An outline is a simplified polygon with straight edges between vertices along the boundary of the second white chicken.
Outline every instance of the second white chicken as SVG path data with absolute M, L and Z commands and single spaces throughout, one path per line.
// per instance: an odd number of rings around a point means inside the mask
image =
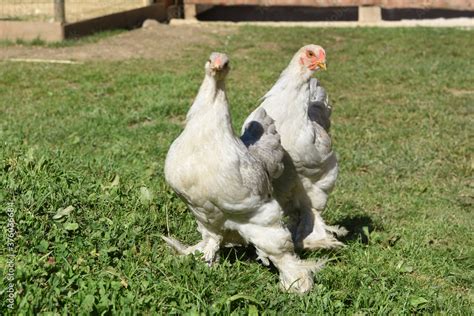
M 289 224 L 295 244 L 301 248 L 310 249 L 338 247 L 343 245 L 332 234 L 346 234 L 345 229 L 334 226 L 326 225 L 321 215 L 327 203 L 328 195 L 333 188 L 337 178 L 338 166 L 336 155 L 332 149 L 331 139 L 329 132 L 331 108 L 325 91 L 312 76 L 318 70 L 326 67 L 326 54 L 323 48 L 317 45 L 308 45 L 301 48 L 293 57 L 288 66 L 281 74 L 278 80 L 263 98 L 263 102 L 247 119 L 245 124 L 253 120 L 256 114 L 263 109 L 275 120 L 276 128 L 281 137 L 281 143 L 285 150 L 284 165 L 284 172 L 282 176 L 273 181 L 275 196 L 283 207 L 290 219 Z

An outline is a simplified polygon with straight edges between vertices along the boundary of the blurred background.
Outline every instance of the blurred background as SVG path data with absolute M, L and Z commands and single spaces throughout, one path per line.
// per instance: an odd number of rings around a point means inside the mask
M 400 23 L 391 26 L 416 26 L 420 22 L 425 26 L 472 26 L 474 15 L 472 0 L 456 0 L 452 1 L 440 0 L 232 0 L 228 1 L 214 0 L 106 0 L 102 1 L 84 0 L 3 0 L 0 4 L 0 40 L 34 40 L 57 41 L 89 35 L 97 32 L 118 29 L 132 29 L 142 26 L 145 20 L 149 19 L 164 23 L 174 20 L 191 22 L 204 21 L 251 22 L 255 21 L 272 22 L 309 22 L 340 23 L 334 26 L 357 26 L 357 23 L 379 25 L 396 22 Z M 345 25 L 340 22 L 350 23 Z
M 0 20 L 47 21 L 75 22 L 111 14 L 145 7 L 156 4 L 160 5 L 160 10 L 166 10 L 167 18 L 196 18 L 200 20 L 243 21 L 355 21 L 363 19 L 390 20 L 474 17 L 472 0 L 456 0 L 452 1 L 440 0 L 265 0 L 233 0 L 229 1 L 209 0 L 107 0 L 100 1 L 88 0 L 3 0 L 0 4 Z

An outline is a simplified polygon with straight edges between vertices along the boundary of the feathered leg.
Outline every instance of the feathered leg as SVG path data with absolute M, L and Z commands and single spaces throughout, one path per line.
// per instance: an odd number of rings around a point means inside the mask
M 333 236 L 343 236 L 347 234 L 347 230 L 343 227 L 326 225 L 321 215 L 326 206 L 329 192 L 331 191 L 337 178 L 338 168 L 336 157 L 333 156 L 327 161 L 329 170 L 320 180 L 315 183 L 305 182 L 305 191 L 310 202 L 311 206 L 301 202 L 300 217 L 300 221 L 296 235 L 296 244 L 300 247 L 306 249 L 336 248 L 344 245 Z
M 326 231 L 331 233 L 335 235 L 337 237 L 343 237 L 347 235 L 349 231 L 344 227 L 337 225 L 326 225 L 325 230 L 326 228 Z
M 284 289 L 292 292 L 303 293 L 310 291 L 313 285 L 313 276 L 314 272 L 322 268 L 324 262 L 318 261 L 302 260 L 295 254 L 293 242 L 289 230 L 283 226 L 282 222 L 276 221 L 270 222 L 263 226 L 261 221 L 257 220 L 257 224 L 252 224 L 252 220 L 247 224 L 241 224 L 236 227 L 241 236 L 256 247 L 258 254 L 265 264 L 267 257 L 274 264 L 279 271 L 280 275 L 280 284 Z M 271 218 L 272 213 L 276 210 L 275 205 L 267 205 L 263 207 L 269 207 L 269 212 L 262 211 L 260 214 L 264 214 L 266 218 Z
M 201 252 L 205 245 L 205 241 L 201 240 L 198 244 L 192 246 L 186 245 L 182 243 L 176 239 L 171 237 L 161 236 L 162 239 L 174 250 L 180 255 L 187 255 L 195 253 L 196 251 L 200 251 Z
M 203 254 L 203 258 L 210 266 L 219 259 L 218 252 L 220 248 L 223 238 L 220 234 L 215 233 L 208 228 L 198 220 L 198 230 L 201 234 L 204 241 L 206 242 L 203 248 L 200 250 Z
M 313 229 L 311 233 L 303 238 L 301 243 L 304 249 L 310 250 L 313 249 L 326 249 L 343 247 L 345 245 L 336 239 L 333 234 L 338 235 L 348 231 L 343 228 L 336 226 L 329 226 L 325 224 L 322 218 L 319 213 L 316 209 L 312 209 L 312 214 L 314 222 Z
M 187 255 L 192 254 L 196 252 L 200 252 L 203 254 L 203 258 L 210 266 L 219 259 L 218 253 L 222 241 L 222 237 L 209 231 L 206 227 L 198 222 L 198 229 L 201 233 L 203 239 L 195 245 L 191 246 L 186 245 L 175 239 L 170 237 L 161 236 L 164 241 L 173 249 L 180 255 Z
M 325 260 L 314 261 L 310 260 L 302 260 L 293 253 L 287 253 L 279 256 L 269 256 L 269 258 L 274 264 L 280 272 L 280 284 L 283 289 L 290 292 L 301 293 L 301 294 L 309 292 L 312 288 L 314 283 L 313 278 L 314 273 L 324 268 Z

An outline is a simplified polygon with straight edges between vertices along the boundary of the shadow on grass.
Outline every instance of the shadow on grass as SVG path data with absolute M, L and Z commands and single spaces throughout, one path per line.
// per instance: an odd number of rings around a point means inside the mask
M 359 240 L 363 244 L 367 245 L 369 243 L 369 239 L 367 235 L 376 230 L 382 230 L 381 225 L 376 224 L 368 214 L 355 214 L 337 221 L 335 224 L 344 227 L 348 230 L 348 235 L 338 238 L 341 242 L 346 243 Z M 221 258 L 226 260 L 231 263 L 235 263 L 237 261 L 247 261 L 252 262 L 257 260 L 257 255 L 254 246 L 249 245 L 247 246 L 242 246 L 226 247 L 222 248 L 220 252 Z M 324 251 L 331 252 L 335 250 L 326 250 L 322 249 L 318 251 L 326 252 Z M 307 252 L 304 250 L 303 254 Z
M 227 247 L 221 248 L 220 253 L 221 258 L 226 260 L 231 263 L 235 263 L 237 261 L 250 261 L 248 262 L 256 261 L 257 257 L 256 251 L 254 247 L 255 246 L 249 245 L 247 246 L 241 246 Z
M 338 225 L 344 227 L 348 230 L 348 234 L 342 237 L 338 237 L 339 240 L 345 244 L 351 242 L 358 241 L 365 245 L 369 245 L 369 240 L 368 236 L 372 232 L 378 230 L 383 230 L 383 228 L 380 224 L 375 222 L 368 214 L 359 213 L 357 214 L 353 214 L 351 215 L 336 221 L 335 225 Z M 243 246 L 225 247 L 220 250 L 221 261 L 223 259 L 233 264 L 237 261 L 252 262 L 259 262 L 254 246 L 249 244 L 248 246 Z M 338 251 L 338 249 L 321 249 L 316 251 L 322 256 L 331 254 Z M 302 259 L 308 259 L 314 251 L 300 251 L 298 252 Z M 271 263 L 268 267 L 270 271 L 277 273 L 278 271 Z
M 358 240 L 364 244 L 369 244 L 369 239 L 367 235 L 376 229 L 380 229 L 379 225 L 376 225 L 370 216 L 361 214 L 357 214 L 349 217 L 344 218 L 338 221 L 337 225 L 345 227 L 348 231 L 348 235 L 338 238 L 338 239 L 344 243 Z
M 260 264 L 266 268 L 272 273 L 278 275 L 279 271 L 270 260 L 270 265 L 266 266 L 261 262 L 258 258 L 255 247 L 250 244 L 247 246 L 240 246 L 228 247 L 222 248 L 220 252 L 221 256 L 221 260 L 224 259 L 232 264 L 233 264 L 237 261 L 244 262 L 256 263 Z

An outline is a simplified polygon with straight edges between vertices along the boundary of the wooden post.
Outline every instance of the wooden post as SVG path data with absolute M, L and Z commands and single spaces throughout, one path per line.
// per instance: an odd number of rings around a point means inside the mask
M 153 5 L 155 2 L 155 0 L 143 0 L 144 7 L 145 6 Z
M 185 19 L 196 20 L 196 16 L 201 13 L 206 11 L 214 7 L 214 5 L 212 4 L 188 4 L 186 0 L 184 3 L 184 17 Z M 225 4 L 225 1 L 221 2 Z
M 358 21 L 364 23 L 377 23 L 382 21 L 381 7 L 377 6 L 359 6 L 358 11 Z
M 194 4 L 186 4 L 185 2 L 184 7 L 184 15 L 185 19 L 191 20 L 195 20 L 196 19 L 197 11 L 197 6 Z
M 54 0 L 54 18 L 55 22 L 65 23 L 66 22 L 65 9 L 65 0 Z

